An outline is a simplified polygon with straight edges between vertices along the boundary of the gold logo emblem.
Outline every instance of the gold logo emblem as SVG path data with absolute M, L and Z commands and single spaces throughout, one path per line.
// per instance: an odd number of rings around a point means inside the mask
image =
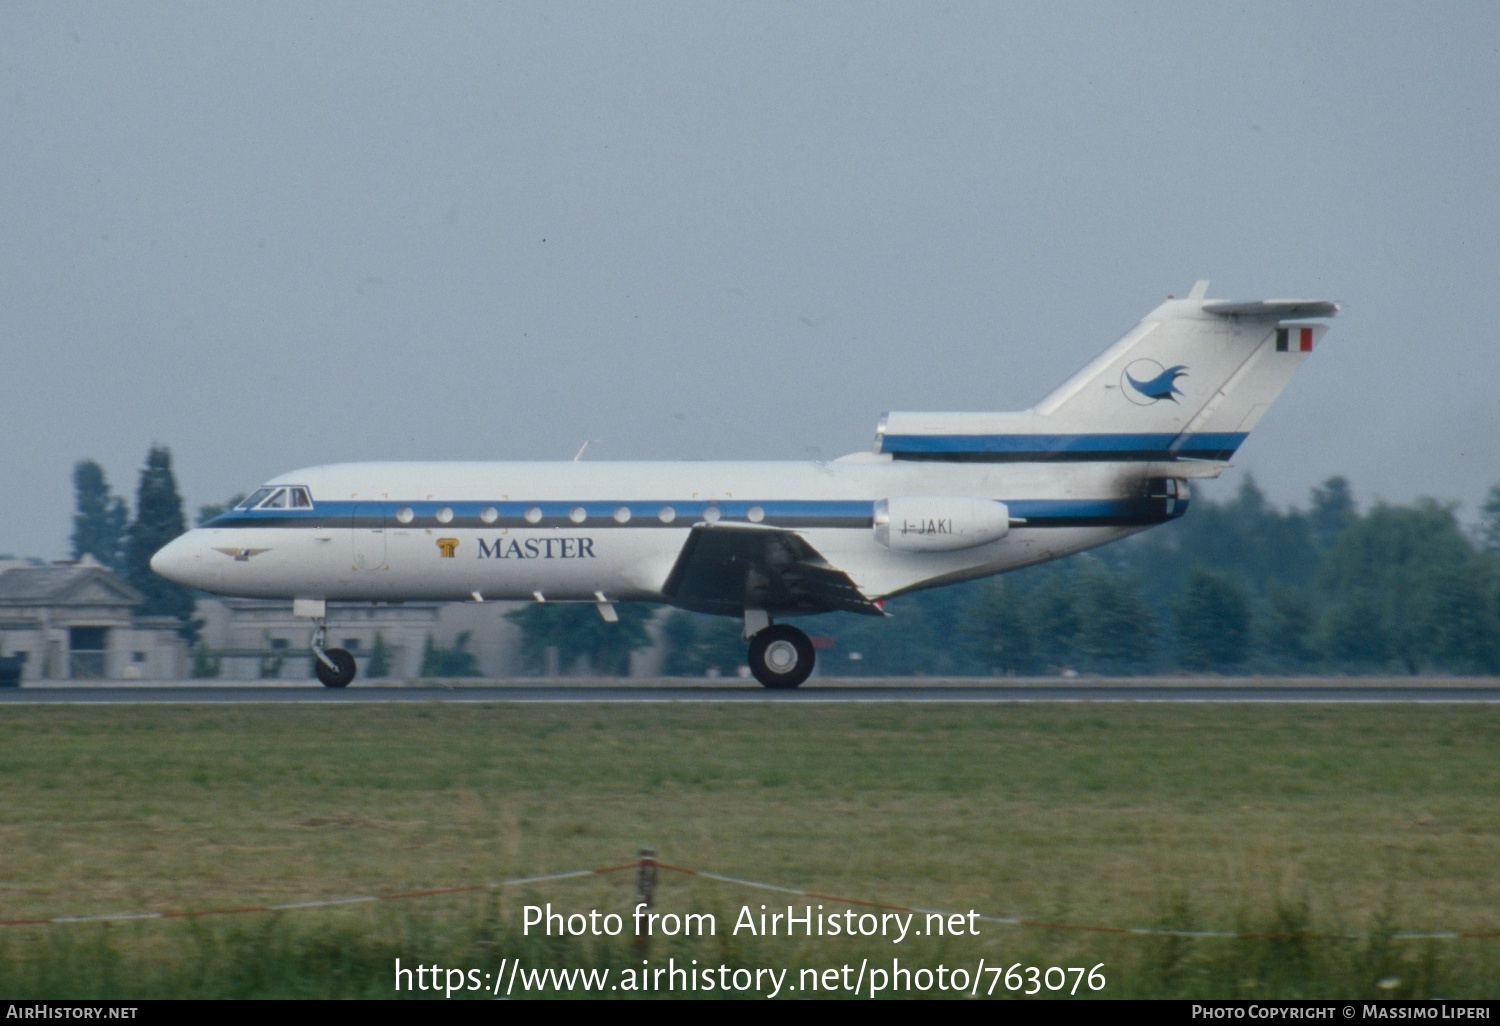
M 454 558 L 456 550 L 459 544 L 459 540 L 455 538 L 437 538 L 436 543 L 440 550 L 441 558 Z

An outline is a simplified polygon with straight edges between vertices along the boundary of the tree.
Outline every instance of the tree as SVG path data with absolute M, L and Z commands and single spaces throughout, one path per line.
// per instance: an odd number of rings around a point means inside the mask
M 1323 568 L 1323 584 L 1332 602 L 1324 622 L 1324 637 L 1329 654 L 1347 661 L 1377 665 L 1394 659 L 1412 675 L 1439 664 L 1482 665 L 1486 642 L 1460 641 L 1451 626 L 1459 606 L 1486 600 L 1490 594 L 1487 565 L 1460 528 L 1452 508 L 1424 498 L 1409 508 L 1379 504 L 1349 526 L 1327 553 Z M 1469 630 L 1490 631 L 1494 611 L 1487 605 L 1465 620 Z
M 1384 605 L 1370 587 L 1356 587 L 1341 592 L 1322 616 L 1318 634 L 1319 645 L 1329 658 L 1348 669 L 1379 669 L 1390 657 L 1392 648 L 1389 630 L 1384 617 Z
M 1317 620 L 1315 605 L 1303 590 L 1283 587 L 1273 582 L 1267 589 L 1264 614 L 1256 618 L 1259 637 L 1259 647 L 1272 664 L 1282 668 L 1301 667 L 1316 661 L 1318 656 L 1312 642 Z
M 1340 475 L 1326 479 L 1323 486 L 1312 489 L 1312 508 L 1309 516 L 1314 537 L 1322 548 L 1328 548 L 1355 520 L 1357 515 L 1351 489 L 1348 480 Z
M 1490 562 L 1477 558 L 1461 564 L 1435 567 L 1421 576 L 1410 612 L 1419 632 L 1413 647 L 1418 660 L 1450 672 L 1493 674 L 1500 666 L 1500 619 L 1493 598 L 1497 581 Z
M 192 649 L 193 661 L 191 672 L 192 678 L 203 679 L 217 678 L 221 675 L 222 667 L 222 658 L 220 654 L 210 650 L 200 638 Z
M 138 611 L 142 615 L 172 616 L 183 622 L 183 636 L 192 641 L 199 625 L 192 619 L 196 601 L 192 590 L 155 575 L 150 568 L 151 556 L 185 531 L 183 508 L 172 471 L 170 451 L 165 447 L 153 445 L 142 470 L 137 495 L 135 520 L 130 526 L 126 552 L 125 575 L 129 584 L 147 596 Z
M 476 655 L 466 650 L 471 638 L 471 632 L 465 631 L 457 635 L 452 648 L 438 647 L 431 634 L 427 635 L 419 676 L 427 678 L 479 677 Z
M 974 606 L 975 625 L 967 628 L 972 638 L 971 645 L 975 655 L 986 671 L 992 674 L 1027 674 L 1035 671 L 1033 633 L 1025 614 L 1025 605 L 1018 595 L 1016 588 L 1001 580 L 988 581 L 982 594 Z
M 1083 594 L 1092 575 L 1108 573 L 1102 566 L 1094 565 L 1094 556 L 1086 556 L 1024 569 L 1005 576 L 1001 585 L 1014 614 L 1030 633 L 1027 660 L 1034 671 L 1059 672 L 1075 666 L 1080 659 L 1079 642 L 1083 627 Z M 1020 623 L 1012 628 L 1012 658 L 1019 656 L 1015 649 Z M 978 668 L 981 672 L 990 673 L 997 665 L 989 662 Z M 987 603 L 979 602 L 976 607 L 983 610 Z M 983 613 L 975 619 L 984 622 Z
M 1249 649 L 1251 615 L 1248 599 L 1243 588 L 1227 576 L 1200 567 L 1194 570 L 1176 609 L 1176 619 L 1179 661 L 1184 668 L 1221 670 L 1243 662 Z
M 700 677 L 710 674 L 733 678 L 746 660 L 746 644 L 741 637 L 741 620 L 724 617 L 712 617 L 676 610 L 665 621 L 661 632 L 667 653 L 661 670 L 665 676 Z
M 548 603 L 530 605 L 506 614 L 506 618 L 518 624 L 522 632 L 522 654 L 527 666 L 534 671 L 542 671 L 546 664 L 546 649 L 557 648 L 563 672 L 581 659 L 593 673 L 621 676 L 628 675 L 630 652 L 649 646 L 651 640 L 644 627 L 654 614 L 654 607 L 635 603 L 622 603 L 616 606 L 619 618 L 617 623 L 605 622 L 591 603 Z
M 73 520 L 72 555 L 75 560 L 87 555 L 112 570 L 120 571 L 124 564 L 128 514 L 123 498 L 111 495 L 103 469 L 94 460 L 82 460 L 75 465 L 73 476 L 76 494 L 76 510 Z
M 390 675 L 390 649 L 383 636 L 382 632 L 377 631 L 373 642 L 370 656 L 365 665 L 364 672 L 366 677 L 372 679 L 384 678 Z
M 1196 494 L 1187 515 L 1097 557 L 1133 574 L 1141 584 L 1144 597 L 1153 608 L 1171 608 L 1182 594 L 1194 566 L 1210 569 L 1237 581 L 1251 597 L 1264 595 L 1273 583 L 1288 588 L 1307 587 L 1313 580 L 1320 550 L 1314 536 L 1310 515 L 1294 508 L 1283 512 L 1270 504 L 1251 476 L 1245 475 L 1231 501 L 1215 502 Z
M 1141 673 L 1147 668 L 1155 652 L 1157 629 L 1155 618 L 1141 596 L 1139 587 L 1133 579 L 1099 568 L 1084 577 L 1081 602 L 1079 607 L 1081 624 L 1077 643 L 1079 651 L 1093 668 L 1109 673 Z
M 203 526 L 237 505 L 245 499 L 245 493 L 238 493 L 222 504 L 215 503 L 200 506 L 195 521 L 195 526 Z
M 1491 488 L 1481 509 L 1481 519 L 1479 529 L 1479 542 L 1482 550 L 1492 555 L 1500 556 L 1500 483 Z

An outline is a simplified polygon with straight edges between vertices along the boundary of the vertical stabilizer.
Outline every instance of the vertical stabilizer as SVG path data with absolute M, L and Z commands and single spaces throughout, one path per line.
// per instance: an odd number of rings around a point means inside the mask
M 1202 298 L 1207 283 L 1198 283 L 1191 298 L 1164 302 L 1127 334 L 1027 412 L 987 414 L 889 413 L 882 423 L 876 449 L 899 458 L 1010 462 L 1060 460 L 1097 461 L 1228 460 L 1314 347 L 1327 327 L 1305 319 L 1331 317 L 1338 311 L 1335 303 L 1287 299 L 1235 304 Z

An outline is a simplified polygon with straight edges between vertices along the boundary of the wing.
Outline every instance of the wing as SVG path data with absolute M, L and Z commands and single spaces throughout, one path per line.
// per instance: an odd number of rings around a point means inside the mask
M 752 525 L 700 525 L 693 527 L 663 588 L 664 595 L 676 606 L 699 612 L 738 616 L 748 608 L 763 609 L 774 615 L 792 615 L 839 610 L 885 616 L 880 607 L 863 595 L 849 576 L 832 565 L 800 535 L 792 531 Z

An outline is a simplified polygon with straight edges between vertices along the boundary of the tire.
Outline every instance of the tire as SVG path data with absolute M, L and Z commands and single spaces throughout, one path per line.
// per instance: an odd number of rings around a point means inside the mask
M 324 652 L 335 665 L 336 669 L 328 667 L 320 658 L 315 660 L 317 677 L 324 686 L 332 688 L 344 688 L 353 681 L 357 672 L 356 660 L 346 649 L 332 648 Z
M 807 635 L 796 627 L 780 624 L 767 627 L 752 637 L 749 648 L 749 662 L 752 673 L 763 686 L 774 689 L 795 689 L 809 678 L 815 664 L 815 651 Z

